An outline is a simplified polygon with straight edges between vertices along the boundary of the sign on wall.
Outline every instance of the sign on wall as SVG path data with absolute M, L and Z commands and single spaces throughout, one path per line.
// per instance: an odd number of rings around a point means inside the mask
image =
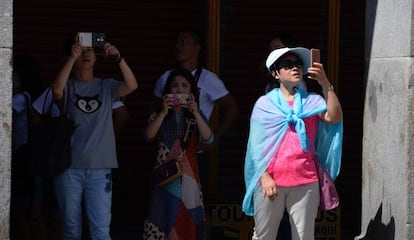
M 340 207 L 330 211 L 319 211 L 317 217 L 315 221 L 315 240 L 339 240 L 341 239 L 340 216 Z
M 245 215 L 241 210 L 240 204 L 209 204 L 206 210 L 208 222 L 210 231 L 209 230 L 210 235 L 208 239 L 239 240 L 250 240 L 254 225 L 254 221 L 252 217 Z M 340 208 L 330 211 L 324 211 L 326 212 L 319 211 L 315 223 L 315 240 L 340 240 Z

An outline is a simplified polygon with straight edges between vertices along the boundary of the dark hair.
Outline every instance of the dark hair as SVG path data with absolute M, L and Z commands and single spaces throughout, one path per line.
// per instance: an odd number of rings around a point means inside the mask
M 200 46 L 201 48 L 198 59 L 198 63 L 199 67 L 203 66 L 204 62 L 204 35 L 202 31 L 196 28 L 182 28 L 184 29 L 180 29 L 177 33 L 176 37 L 177 39 L 180 34 L 188 33 L 194 41 L 194 43 Z
M 172 81 L 175 77 L 180 76 L 185 78 L 190 84 L 191 88 L 191 92 L 194 96 L 195 97 L 195 101 L 198 102 L 198 90 L 197 85 L 195 81 L 194 77 L 191 72 L 183 68 L 176 68 L 170 73 L 167 79 L 164 89 L 164 95 L 169 93 L 169 90 L 171 86 Z
M 286 47 L 296 47 L 297 43 L 296 39 L 292 36 L 286 33 L 282 32 L 277 32 L 273 34 L 269 42 L 270 42 L 275 39 L 280 39 L 280 40 L 285 46 Z
M 197 104 L 198 102 L 198 90 L 194 77 L 191 72 L 185 69 L 181 68 L 175 68 L 169 75 L 167 79 L 167 81 L 164 88 L 164 95 L 169 93 L 169 90 L 172 82 L 175 77 L 180 76 L 185 78 L 190 84 L 191 88 L 191 92 L 193 95 L 195 99 L 194 100 Z M 189 121 L 193 119 L 194 119 L 194 115 L 185 108 L 183 108 L 185 119 L 186 119 L 185 124 L 192 124 L 190 123 L 194 121 Z M 172 114 L 174 114 L 173 111 L 169 111 L 168 115 L 171 117 Z
M 271 73 L 273 71 L 277 72 L 276 65 L 277 67 L 276 63 L 274 63 L 270 66 L 269 70 L 268 75 L 269 73 L 268 83 L 265 89 L 265 93 L 267 93 L 271 91 L 271 90 L 275 88 L 279 88 L 280 87 L 280 83 L 279 80 L 275 79 Z
M 204 35 L 201 30 L 200 30 L 196 28 L 182 28 L 184 29 L 180 29 L 177 33 L 177 38 L 180 34 L 185 33 L 189 33 L 193 39 L 195 43 L 201 46 L 202 48 L 204 45 Z
M 269 67 L 269 73 L 271 73 L 273 71 L 278 71 L 277 67 L 276 67 L 278 64 L 279 60 L 275 62 Z

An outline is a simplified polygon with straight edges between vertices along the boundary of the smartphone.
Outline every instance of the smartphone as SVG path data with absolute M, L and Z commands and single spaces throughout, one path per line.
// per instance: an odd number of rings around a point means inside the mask
M 167 94 L 167 97 L 170 98 L 174 106 L 175 105 L 187 105 L 190 100 L 192 99 L 190 94 Z
M 103 48 L 105 43 L 106 43 L 106 38 L 104 33 L 96 32 L 79 32 L 78 35 L 78 40 L 84 47 Z
M 312 67 L 313 62 L 320 62 L 320 50 L 315 48 L 311 48 L 310 51 L 310 64 Z

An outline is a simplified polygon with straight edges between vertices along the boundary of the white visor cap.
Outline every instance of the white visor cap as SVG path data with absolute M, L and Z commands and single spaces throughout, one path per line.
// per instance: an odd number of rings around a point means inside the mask
M 289 53 L 295 54 L 303 63 L 303 74 L 307 74 L 308 69 L 310 66 L 310 50 L 306 48 L 301 47 L 291 48 L 285 47 L 287 48 L 282 48 L 274 50 L 268 55 L 266 62 L 266 66 L 269 72 L 271 72 L 270 68 L 273 64 L 283 56 Z

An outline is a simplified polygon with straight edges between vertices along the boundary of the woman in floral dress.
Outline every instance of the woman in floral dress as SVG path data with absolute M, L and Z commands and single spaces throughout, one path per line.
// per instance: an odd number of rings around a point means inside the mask
M 166 83 L 162 100 L 162 105 L 158 111 L 152 114 L 145 132 L 145 137 L 149 140 L 158 140 L 158 154 L 154 169 L 167 162 L 176 159 L 182 171 L 181 176 L 164 185 L 153 182 L 150 201 L 149 215 L 144 225 L 144 239 L 194 240 L 206 240 L 206 225 L 196 157 L 196 147 L 199 140 L 208 144 L 213 142 L 214 136 L 205 118 L 198 108 L 198 92 L 193 75 L 189 71 L 182 69 L 176 69 L 170 74 Z M 172 96 L 181 97 L 178 102 Z M 190 99 L 184 97 L 190 95 Z

